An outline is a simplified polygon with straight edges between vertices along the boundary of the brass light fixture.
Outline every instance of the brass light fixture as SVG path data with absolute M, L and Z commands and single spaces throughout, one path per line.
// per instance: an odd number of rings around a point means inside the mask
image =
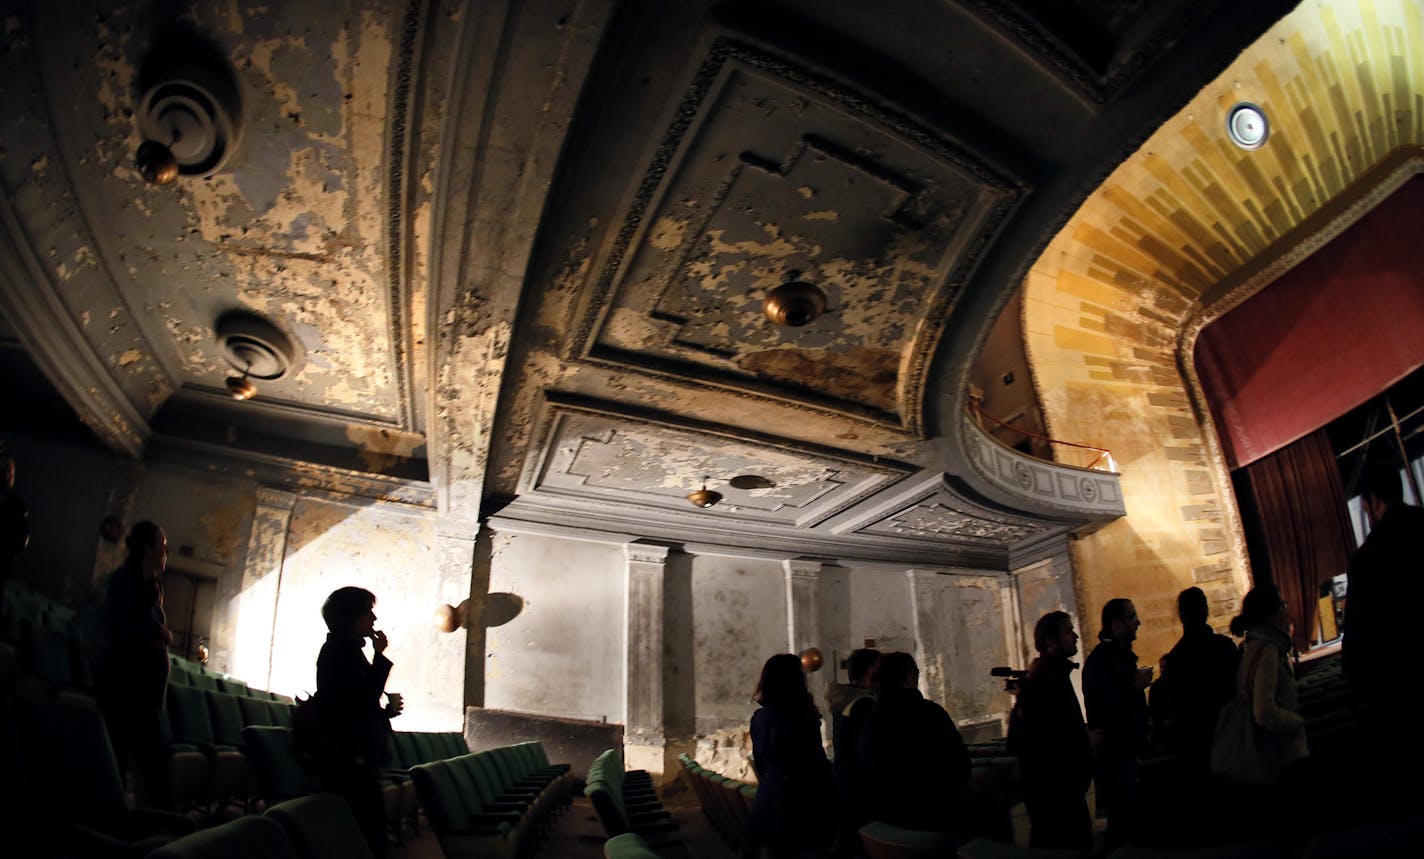
M 146 140 L 139 146 L 135 158 L 135 165 L 144 180 L 153 185 L 166 185 L 172 183 L 177 177 L 179 173 L 178 161 L 170 146 L 155 140 Z
M 696 507 L 704 509 L 712 507 L 722 499 L 723 495 L 713 490 L 709 490 L 706 485 L 708 478 L 704 475 L 702 488 L 691 493 L 686 496 L 687 500 Z
M 788 327 L 802 327 L 813 321 L 825 312 L 827 301 L 825 293 L 813 284 L 800 279 L 800 272 L 792 270 L 789 274 L 789 280 L 768 292 L 764 301 L 763 310 L 767 318 L 775 324 Z
M 231 376 L 226 378 L 225 383 L 229 393 L 235 400 L 242 401 L 250 399 L 256 395 L 258 391 L 257 386 L 249 379 L 250 364 L 249 369 L 244 371 L 240 376 Z
M 294 369 L 300 357 L 293 340 L 268 320 L 246 311 L 233 311 L 222 315 L 215 323 L 215 332 L 222 357 L 239 374 L 227 377 L 225 383 L 228 393 L 235 399 L 241 401 L 253 398 L 259 391 L 254 380 L 273 381 L 284 377 Z

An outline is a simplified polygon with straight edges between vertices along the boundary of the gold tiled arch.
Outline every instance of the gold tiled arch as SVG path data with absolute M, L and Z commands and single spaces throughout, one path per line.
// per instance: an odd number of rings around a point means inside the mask
M 1217 621 L 1233 610 L 1249 576 L 1228 476 L 1207 417 L 1198 413 L 1180 362 L 1205 316 L 1267 281 L 1256 274 L 1323 229 L 1321 225 L 1397 175 L 1389 169 L 1424 154 L 1424 4 L 1416 0 L 1306 0 L 1268 32 L 1111 174 L 1057 235 L 1029 272 L 1024 291 L 1025 342 L 1046 420 L 1053 436 L 1110 448 L 1121 466 L 1128 516 L 1075 545 L 1080 603 L 1088 616 L 1110 596 L 1133 596 L 1144 619 L 1142 654 L 1163 652 L 1177 634 L 1174 601 L 1178 590 L 1194 583 L 1207 590 Z M 1233 105 L 1244 101 L 1260 105 L 1270 121 L 1270 139 L 1256 152 L 1237 149 L 1226 135 L 1226 115 Z

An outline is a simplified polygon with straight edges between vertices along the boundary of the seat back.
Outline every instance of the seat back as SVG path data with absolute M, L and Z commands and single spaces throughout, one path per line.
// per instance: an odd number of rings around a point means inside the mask
M 337 795 L 323 793 L 286 801 L 268 809 L 264 814 L 280 824 L 298 859 L 371 859 L 372 854 L 348 802 Z
M 254 725 L 243 728 L 244 754 L 254 775 L 260 795 L 269 802 L 278 801 L 305 795 L 310 792 L 309 780 L 296 754 L 291 730 L 287 728 Z
M 196 687 L 170 686 L 167 695 L 167 709 L 173 742 L 195 745 L 206 751 L 214 745 L 214 739 L 211 720 L 204 691 Z
M 128 812 L 123 785 L 102 715 L 92 706 L 61 697 L 21 697 L 16 699 L 22 737 L 27 737 L 30 771 L 29 787 L 34 807 L 57 819 L 107 833 L 115 833 L 121 829 Z
M 616 796 L 608 783 L 603 781 L 591 781 L 586 784 L 584 794 L 588 796 L 606 833 L 610 838 L 627 833 L 632 829 L 620 796 Z
M 634 833 L 626 833 L 609 839 L 604 843 L 603 852 L 605 859 L 659 859 L 658 854 L 653 851 L 648 844 L 641 836 Z
M 432 827 L 440 838 L 444 838 L 459 834 L 467 825 L 467 815 L 456 786 L 443 761 L 412 766 L 411 772 L 422 806 L 429 816 Z
M 271 859 L 298 859 L 280 825 L 274 821 L 256 816 L 248 816 L 185 836 L 169 843 L 148 854 L 146 859 Z
M 270 726 L 275 723 L 271 703 L 266 700 L 251 698 L 241 698 L 237 701 L 244 728 L 251 725 Z
M 955 859 L 958 849 L 965 839 L 950 834 L 903 829 L 880 821 L 876 821 L 865 825 L 859 831 L 861 841 L 871 859 Z
M 410 732 L 402 731 L 395 731 L 392 738 L 397 752 L 397 759 L 402 767 L 408 768 L 424 762 L 419 760 L 413 737 Z
M 206 692 L 206 696 L 215 744 L 240 748 L 244 745 L 241 730 L 244 726 L 239 701 L 234 695 L 218 692 Z

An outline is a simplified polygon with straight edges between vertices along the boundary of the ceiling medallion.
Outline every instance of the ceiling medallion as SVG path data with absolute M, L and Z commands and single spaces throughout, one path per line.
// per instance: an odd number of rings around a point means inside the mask
M 236 147 L 241 134 L 241 101 L 234 75 L 224 56 L 197 34 L 175 34 L 156 45 L 144 59 L 140 85 L 141 94 L 134 117 L 143 140 L 135 156 L 135 165 L 146 182 L 166 186 L 181 176 L 203 177 L 212 175 L 224 165 Z
M 687 500 L 697 507 L 703 509 L 709 508 L 717 504 L 723 498 L 722 494 L 707 488 L 706 483 L 708 478 L 704 476 L 702 488 L 691 493 L 686 496 Z
M 803 327 L 824 313 L 827 303 L 826 295 L 818 286 L 799 279 L 800 271 L 790 271 L 788 281 L 767 293 L 763 307 L 766 317 L 775 324 L 788 327 Z
M 740 490 L 770 489 L 776 486 L 775 482 L 763 476 L 754 474 L 743 474 L 733 477 L 728 481 L 731 486 Z
M 1259 149 L 1266 141 L 1269 135 L 1269 123 L 1263 111 L 1259 106 L 1249 102 L 1240 102 L 1233 106 L 1228 113 L 1226 126 L 1229 138 L 1238 148 L 1249 151 Z
M 253 379 L 274 380 L 282 378 L 292 369 L 298 357 L 291 339 L 271 322 L 257 315 L 242 311 L 223 314 L 214 327 L 223 358 L 234 369 L 240 371 L 240 375 L 227 377 L 225 383 L 230 395 L 239 400 L 251 399 L 258 391 Z

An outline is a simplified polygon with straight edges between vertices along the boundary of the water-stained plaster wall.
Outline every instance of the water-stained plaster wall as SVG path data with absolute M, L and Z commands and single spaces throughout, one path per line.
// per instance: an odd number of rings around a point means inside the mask
M 289 695 L 315 690 L 315 662 L 327 632 L 319 614 L 322 603 L 334 589 L 346 586 L 364 587 L 376 595 L 377 628 L 387 633 L 390 643 L 386 653 L 394 664 L 386 689 L 404 694 L 406 711 L 393 725 L 402 730 L 456 730 L 463 722 L 464 632 L 439 633 L 431 623 L 436 606 L 452 600 L 436 586 L 435 513 L 392 504 L 350 506 L 320 499 L 298 497 L 293 505 L 285 548 L 273 644 L 272 687 Z
M 879 650 L 914 650 L 914 620 L 911 610 L 910 586 L 904 570 L 885 567 L 826 566 L 820 575 L 820 629 L 827 672 L 835 668 L 831 663 L 833 650 L 843 658 L 852 650 L 862 647 L 867 639 L 874 639 Z
M 150 465 L 139 488 L 129 526 L 138 521 L 152 520 L 164 529 L 169 549 L 169 567 L 192 575 L 217 579 L 217 603 L 211 618 L 195 618 L 194 628 L 210 631 L 210 668 L 220 672 L 232 672 L 237 665 L 232 632 L 232 581 L 240 579 L 247 559 L 248 533 L 251 527 L 256 487 L 254 483 L 224 479 L 185 470 Z M 265 676 L 240 678 L 260 687 Z M 185 653 L 186 657 L 196 659 L 195 653 Z
M 492 539 L 489 591 L 513 593 L 524 599 L 522 611 L 506 624 L 488 628 L 485 673 L 485 707 L 594 721 L 623 722 L 626 706 L 624 672 L 626 657 L 625 611 L 627 567 L 622 545 L 538 536 L 496 533 Z

